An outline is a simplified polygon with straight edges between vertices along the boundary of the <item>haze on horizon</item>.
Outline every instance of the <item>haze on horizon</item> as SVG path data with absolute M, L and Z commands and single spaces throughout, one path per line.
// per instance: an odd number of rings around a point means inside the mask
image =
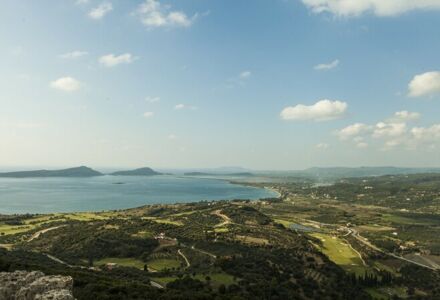
M 222 0 L 212 1 L 142 0 L 134 1 L 112 0 L 21 1 L 5 0 L 0 3 L 0 167 L 35 166 L 57 167 L 85 165 L 96 167 L 208 168 L 222 166 L 242 166 L 253 170 L 300 169 L 315 166 L 379 166 L 440 167 L 440 1 L 376 0 L 280 0 L 270 1 Z

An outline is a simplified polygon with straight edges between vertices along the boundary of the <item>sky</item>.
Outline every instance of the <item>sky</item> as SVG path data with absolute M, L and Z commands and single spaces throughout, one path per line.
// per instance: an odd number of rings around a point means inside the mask
M 38 0 L 1 0 L 0 5 L 0 166 L 13 168 L 28 166 L 61 167 L 84 165 L 95 167 L 207 168 L 222 166 L 240 166 L 253 169 L 270 170 L 299 169 L 316 166 L 379 166 L 440 167 L 440 0 L 146 0 Z

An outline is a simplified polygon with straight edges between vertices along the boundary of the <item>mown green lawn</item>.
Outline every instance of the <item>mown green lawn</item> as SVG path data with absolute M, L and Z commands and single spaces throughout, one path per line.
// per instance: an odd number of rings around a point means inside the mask
M 225 273 L 213 273 L 211 274 L 205 275 L 201 274 L 197 274 L 194 278 L 204 282 L 206 281 L 206 277 L 209 276 L 212 283 L 219 285 L 221 284 L 228 285 L 235 283 L 234 278 L 233 276 Z
M 143 261 L 131 258 L 105 258 L 100 260 L 94 261 L 94 265 L 99 266 L 106 265 L 104 264 L 110 263 L 114 263 L 121 266 L 130 267 L 141 269 L 143 269 L 145 264 Z
M 318 247 L 323 253 L 329 257 L 329 259 L 349 272 L 355 273 L 359 275 L 363 275 L 366 269 L 358 253 L 351 248 L 345 241 L 335 236 L 327 234 L 318 233 L 314 233 L 310 235 L 317 238 L 322 241 L 323 247 Z
M 173 259 L 155 259 L 147 262 L 148 268 L 155 269 L 153 270 L 161 271 L 167 269 L 178 268 L 181 266 L 181 262 L 179 260 Z
M 12 225 L 0 224 L 0 234 L 5 235 L 11 235 L 15 234 L 29 231 L 35 228 L 35 226 L 33 225 Z

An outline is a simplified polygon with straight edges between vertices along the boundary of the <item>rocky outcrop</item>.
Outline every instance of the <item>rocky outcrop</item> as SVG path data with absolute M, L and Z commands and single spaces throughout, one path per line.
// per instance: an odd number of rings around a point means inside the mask
M 69 276 L 45 276 L 42 272 L 36 271 L 29 272 L 25 271 L 16 271 L 12 273 L 2 272 L 0 274 L 0 299 L 5 300 L 73 300 L 74 298 L 72 294 L 73 284 L 73 279 Z

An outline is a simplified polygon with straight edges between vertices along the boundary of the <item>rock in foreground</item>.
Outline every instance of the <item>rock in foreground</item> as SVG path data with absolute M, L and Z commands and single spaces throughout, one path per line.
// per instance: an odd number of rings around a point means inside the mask
M 36 271 L 29 272 L 25 271 L 16 271 L 12 273 L 4 272 L 0 272 L 0 299 L 11 300 L 73 300 L 74 298 L 72 294 L 73 284 L 73 279 L 69 276 L 46 276 L 42 272 Z

